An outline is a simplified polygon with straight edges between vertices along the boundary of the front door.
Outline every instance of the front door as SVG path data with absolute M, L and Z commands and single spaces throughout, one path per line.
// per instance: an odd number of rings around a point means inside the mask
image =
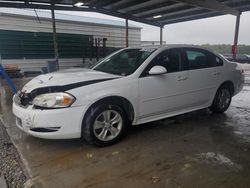
M 185 104 L 185 92 L 188 87 L 186 84 L 189 78 L 188 74 L 188 70 L 184 70 L 181 64 L 181 55 L 180 51 L 177 47 L 176 49 L 169 49 L 164 51 L 160 53 L 152 60 L 144 71 L 139 79 L 139 121 L 144 122 L 148 119 L 157 119 L 165 115 L 182 110 Z M 148 73 L 151 68 L 156 65 L 160 65 L 163 66 L 167 69 L 167 73 L 160 75 L 149 75 Z

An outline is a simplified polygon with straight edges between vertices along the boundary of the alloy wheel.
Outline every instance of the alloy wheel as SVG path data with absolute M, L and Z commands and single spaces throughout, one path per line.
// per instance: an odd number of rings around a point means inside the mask
M 123 120 L 119 112 L 118 112 L 114 110 L 105 110 L 95 119 L 93 127 L 95 136 L 100 140 L 103 141 L 109 141 L 114 139 L 118 136 L 122 129 L 123 124 Z

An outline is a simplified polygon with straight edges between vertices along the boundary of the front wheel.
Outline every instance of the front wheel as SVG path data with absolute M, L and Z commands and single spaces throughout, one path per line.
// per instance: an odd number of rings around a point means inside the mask
M 212 106 L 211 105 L 210 110 L 216 113 L 222 113 L 226 111 L 230 105 L 232 97 L 232 94 L 229 88 L 230 87 L 223 86 L 221 87 L 220 87 L 216 93 Z
M 121 140 L 121 139 L 125 134 L 127 130 L 126 120 L 125 115 L 123 109 L 116 105 L 112 104 L 102 104 L 100 105 L 95 105 L 87 112 L 86 117 L 83 123 L 83 136 L 86 141 L 91 144 L 94 144 L 98 146 L 106 146 L 111 145 Z

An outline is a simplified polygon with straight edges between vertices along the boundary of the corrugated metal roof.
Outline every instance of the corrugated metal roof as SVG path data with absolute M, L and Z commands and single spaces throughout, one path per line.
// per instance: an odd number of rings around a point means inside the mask
M 97 12 L 118 17 L 149 24 L 162 27 L 163 26 L 169 24 L 193 20 L 227 14 L 237 15 L 241 12 L 250 10 L 250 0 L 31 0 L 22 0 L 16 1 L 6 0 L 2 1 L 0 0 L 0 7 L 11 7 L 28 8 L 51 9 L 53 6 L 55 10 L 62 10 L 85 11 Z M 81 2 L 85 3 L 79 7 L 72 6 L 77 2 Z
M 65 21 L 76 22 L 91 24 L 104 25 L 114 26 L 121 27 L 125 27 L 125 23 L 124 21 L 105 19 L 103 19 L 91 17 L 82 16 L 74 15 L 59 13 L 55 13 L 55 16 L 57 20 Z M 17 17 L 20 16 L 30 17 L 34 18 L 38 16 L 41 19 L 50 19 L 51 17 L 51 13 L 48 11 L 35 11 L 37 12 L 37 16 L 34 10 L 26 9 L 14 9 L 4 8 L 0 8 L 0 15 L 17 16 Z M 141 27 L 138 27 L 131 24 L 129 24 L 129 27 L 132 28 L 136 28 L 141 29 Z

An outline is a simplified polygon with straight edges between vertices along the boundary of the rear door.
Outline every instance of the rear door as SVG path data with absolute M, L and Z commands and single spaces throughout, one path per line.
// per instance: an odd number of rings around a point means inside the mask
M 189 88 L 186 95 L 187 105 L 191 108 L 197 107 L 197 108 L 206 106 L 210 105 L 210 104 L 213 99 L 216 90 L 221 79 L 221 71 L 222 71 L 221 67 L 223 63 L 221 59 L 210 52 L 206 50 L 197 48 L 183 48 L 182 53 L 183 51 L 183 56 L 188 65 L 189 69 L 189 78 L 188 82 Z

